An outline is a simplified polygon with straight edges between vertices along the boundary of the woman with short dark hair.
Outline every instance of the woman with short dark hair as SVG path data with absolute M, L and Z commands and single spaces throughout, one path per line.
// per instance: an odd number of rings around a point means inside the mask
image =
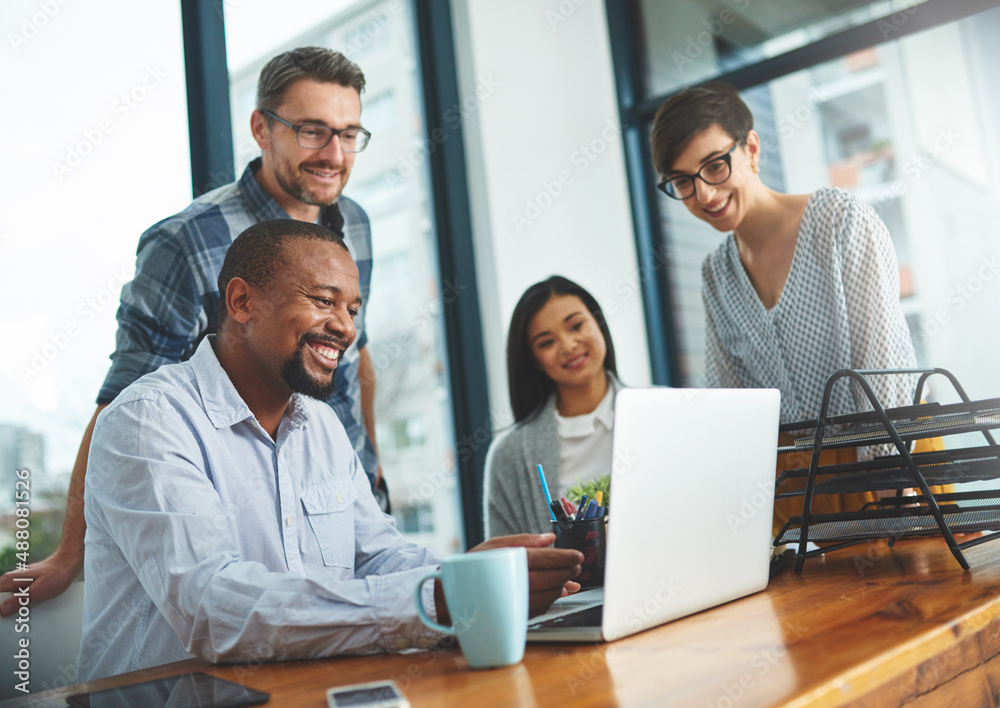
M 899 302 L 899 273 L 894 248 L 887 229 L 870 205 L 843 189 L 822 188 L 808 195 L 783 194 L 766 186 L 759 177 L 762 147 L 749 110 L 732 85 L 714 82 L 680 92 L 665 101 L 656 114 L 650 135 L 653 163 L 661 177 L 658 188 L 672 198 L 681 201 L 692 215 L 730 236 L 703 262 L 703 293 L 706 315 L 706 364 L 709 387 L 772 387 L 781 390 L 781 423 L 817 418 L 827 377 L 840 369 L 895 369 L 916 367 L 915 352 Z M 871 385 L 885 408 L 911 404 L 915 383 L 914 376 L 872 376 Z M 834 386 L 829 415 L 841 415 L 871 409 L 863 391 L 853 383 Z M 853 511 L 877 496 L 873 493 L 816 496 L 813 513 Z M 801 512 L 800 498 L 775 503 L 775 534 L 791 514 Z M 808 466 L 808 455 L 779 456 L 779 469 Z M 823 463 L 857 461 L 857 450 L 847 449 L 824 458 Z M 864 458 L 895 452 L 885 447 L 860 449 Z M 919 442 L 917 449 L 943 449 L 939 440 Z

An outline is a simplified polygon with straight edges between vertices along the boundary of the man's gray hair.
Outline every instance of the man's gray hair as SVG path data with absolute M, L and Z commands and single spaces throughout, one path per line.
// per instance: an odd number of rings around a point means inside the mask
M 273 58 L 263 67 L 258 82 L 256 106 L 257 110 L 275 111 L 282 103 L 286 89 L 294 82 L 301 79 L 310 79 L 325 83 L 334 83 L 353 88 L 361 95 L 365 86 L 365 78 L 360 68 L 341 53 L 321 47 L 301 47 L 281 54 Z M 269 117 L 269 123 L 273 122 Z

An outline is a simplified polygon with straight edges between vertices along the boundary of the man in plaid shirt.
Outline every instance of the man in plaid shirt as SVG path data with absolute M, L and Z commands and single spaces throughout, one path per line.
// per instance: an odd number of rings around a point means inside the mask
M 359 270 L 362 301 L 368 302 L 372 265 L 369 217 L 356 203 L 341 195 L 357 154 L 366 147 L 370 134 L 362 128 L 360 96 L 366 83 L 362 71 L 339 52 L 307 46 L 274 57 L 261 71 L 250 129 L 263 155 L 249 164 L 240 179 L 197 198 L 187 209 L 152 226 L 139 239 L 135 279 L 123 288 L 117 317 L 119 326 L 112 365 L 98 396 L 98 408 L 84 435 L 71 478 L 63 534 L 57 551 L 49 558 L 29 566 L 34 604 L 63 593 L 82 568 L 86 525 L 83 512 L 83 489 L 92 432 L 97 416 L 128 384 L 166 364 L 187 360 L 205 336 L 215 331 L 219 298 L 217 279 L 225 254 L 235 237 L 256 222 L 282 218 L 319 223 L 341 233 Z M 374 370 L 367 349 L 363 306 L 355 320 L 357 339 L 336 371 L 336 388 L 328 402 L 342 422 L 374 489 L 381 483 L 374 445 Z M 13 571 L 0 578 L 0 592 L 14 590 Z M 0 615 L 9 615 L 17 610 L 12 598 L 0 607 Z

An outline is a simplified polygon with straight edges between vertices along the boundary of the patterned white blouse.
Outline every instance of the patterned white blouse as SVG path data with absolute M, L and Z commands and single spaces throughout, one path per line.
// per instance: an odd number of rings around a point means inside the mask
M 703 263 L 703 296 L 707 320 L 707 380 L 710 387 L 774 387 L 781 391 L 781 423 L 818 418 L 826 381 L 833 372 L 842 368 L 884 369 L 916 367 L 915 352 L 899 302 L 899 274 L 894 248 L 887 229 L 870 205 L 841 189 L 823 188 L 811 195 L 803 214 L 790 272 L 777 305 L 766 310 L 753 287 L 742 264 L 734 235 L 730 235 Z M 870 377 L 874 392 L 885 407 L 911 404 L 916 377 L 895 375 Z M 836 415 L 872 409 L 858 385 L 841 381 L 834 386 L 829 414 Z M 877 453 L 873 450 L 858 450 L 863 460 Z

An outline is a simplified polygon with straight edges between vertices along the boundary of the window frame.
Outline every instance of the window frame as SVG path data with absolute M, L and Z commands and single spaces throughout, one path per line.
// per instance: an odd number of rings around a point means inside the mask
M 478 293 L 472 236 L 471 212 L 462 126 L 442 122 L 448 108 L 460 101 L 450 0 L 423 0 L 414 3 L 425 118 L 425 137 L 429 140 L 436 130 L 449 131 L 451 138 L 437 146 L 428 158 L 442 292 L 448 292 L 443 285 L 460 283 L 469 293 Z M 483 541 L 483 477 L 486 453 L 492 437 L 489 397 L 480 305 L 477 297 L 442 298 L 449 378 L 465 546 L 470 547 Z M 235 179 L 224 18 L 218 3 L 181 0 L 188 99 L 193 195 Z
M 658 385 L 683 386 L 679 330 L 674 312 L 667 240 L 657 204 L 656 176 L 653 170 L 649 142 L 643 128 L 652 121 L 658 108 L 667 98 L 689 87 L 685 85 L 665 93 L 646 95 L 644 37 L 641 21 L 641 0 L 605 0 L 605 4 L 622 131 L 643 298 L 653 382 Z M 970 0 L 958 4 L 948 0 L 927 0 L 919 4 L 919 11 L 908 14 L 905 22 L 893 22 L 902 10 L 842 31 L 782 54 L 700 80 L 694 86 L 709 81 L 724 81 L 743 91 L 854 52 L 957 21 L 1000 6 L 1000 0 Z

